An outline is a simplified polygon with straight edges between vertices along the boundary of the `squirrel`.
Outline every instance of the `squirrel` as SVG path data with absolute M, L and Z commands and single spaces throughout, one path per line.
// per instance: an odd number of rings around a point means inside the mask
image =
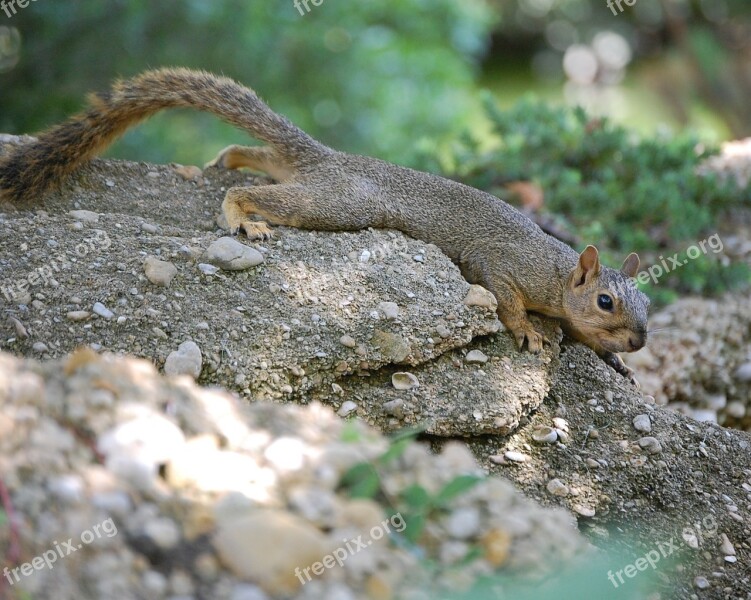
M 277 183 L 251 187 L 230 187 L 221 206 L 233 236 L 243 230 L 248 239 L 268 239 L 272 234 L 269 224 L 316 230 L 340 231 L 390 227 L 439 248 L 459 266 L 465 280 L 487 287 L 497 299 L 497 316 L 513 335 L 521 351 L 526 340 L 529 352 L 539 353 L 547 339 L 529 322 L 528 311 L 559 319 L 564 332 L 593 349 L 607 364 L 636 384 L 632 373 L 617 353 L 639 351 L 646 343 L 649 300 L 632 282 L 639 269 L 639 257 L 631 252 L 618 271 L 600 264 L 597 248 L 589 244 L 581 254 L 545 232 L 526 216 L 497 197 L 455 181 L 364 156 L 348 154 L 327 147 L 272 110 L 251 90 L 228 78 L 182 68 L 150 70 L 128 80 L 117 81 L 108 92 L 89 95 L 89 108 L 40 134 L 34 142 L 15 147 L 0 160 L 0 197 L 13 202 L 36 200 L 101 151 L 131 127 L 165 108 L 186 107 L 207 111 L 244 130 L 269 145 L 256 147 L 228 146 L 209 165 L 232 169 L 243 167 L 267 173 Z

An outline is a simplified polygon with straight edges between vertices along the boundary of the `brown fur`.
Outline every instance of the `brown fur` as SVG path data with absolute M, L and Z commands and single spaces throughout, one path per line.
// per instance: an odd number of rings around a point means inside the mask
M 0 161 L 0 193 L 16 203 L 36 199 L 106 147 L 129 128 L 164 108 L 189 107 L 212 112 L 270 145 L 262 148 L 228 147 L 211 164 L 226 168 L 247 167 L 267 173 L 280 183 L 258 187 L 229 189 L 222 207 L 233 234 L 243 229 L 250 239 L 271 237 L 269 225 L 249 218 L 258 215 L 270 223 L 319 230 L 355 230 L 371 227 L 396 229 L 441 248 L 460 267 L 466 280 L 486 286 L 498 299 L 498 315 L 522 347 L 526 340 L 531 351 L 540 351 L 544 339 L 527 318 L 528 310 L 560 319 L 568 333 L 591 347 L 620 373 L 632 376 L 616 353 L 637 350 L 645 345 L 648 299 L 629 281 L 638 269 L 638 257 L 632 253 L 618 271 L 600 265 L 596 248 L 590 246 L 580 255 L 564 243 L 548 235 L 524 215 L 492 195 L 447 179 L 366 157 L 337 152 L 316 141 L 265 105 L 254 92 L 226 78 L 180 68 L 147 72 L 131 80 L 117 82 L 109 93 L 92 97 L 90 109 L 41 134 L 37 142 L 18 147 Z M 597 299 L 604 294 L 612 298 L 612 311 L 599 308 Z

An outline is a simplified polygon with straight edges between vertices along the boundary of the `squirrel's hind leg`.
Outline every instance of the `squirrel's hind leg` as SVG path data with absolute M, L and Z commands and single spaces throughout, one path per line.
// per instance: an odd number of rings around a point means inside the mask
M 235 187 L 228 190 L 222 205 L 222 209 L 231 233 L 236 236 L 240 229 L 244 230 L 249 239 L 271 239 L 273 232 L 267 222 L 250 220 L 250 215 L 257 215 L 273 224 L 279 225 L 300 226 L 299 216 L 311 202 L 304 186 L 297 184 L 279 184 L 273 185 L 250 187 Z
M 278 155 L 272 147 L 266 146 L 247 146 L 231 145 L 220 151 L 214 159 L 205 165 L 205 168 L 214 167 L 228 169 L 235 169 L 246 167 L 254 171 L 266 173 L 276 180 L 282 182 L 287 180 L 294 174 L 294 170 Z

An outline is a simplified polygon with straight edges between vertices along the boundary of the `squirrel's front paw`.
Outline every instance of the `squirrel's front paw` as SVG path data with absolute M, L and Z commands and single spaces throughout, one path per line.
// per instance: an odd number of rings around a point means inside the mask
M 530 324 L 528 327 L 513 332 L 515 338 L 520 350 L 523 350 L 524 341 L 526 340 L 528 344 L 528 348 L 530 352 L 536 354 L 542 351 L 544 343 L 548 341 L 545 336 L 536 331 Z
M 618 373 L 630 381 L 637 389 L 640 388 L 640 384 L 636 379 L 633 370 L 626 365 L 618 354 L 609 352 L 603 357 L 604 361 Z

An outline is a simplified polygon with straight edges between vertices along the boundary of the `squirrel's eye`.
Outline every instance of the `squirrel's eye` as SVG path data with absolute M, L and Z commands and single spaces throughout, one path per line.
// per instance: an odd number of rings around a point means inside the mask
M 608 311 L 613 311 L 613 299 L 609 295 L 605 294 L 600 294 L 597 301 L 598 303 L 598 307 L 603 310 Z

